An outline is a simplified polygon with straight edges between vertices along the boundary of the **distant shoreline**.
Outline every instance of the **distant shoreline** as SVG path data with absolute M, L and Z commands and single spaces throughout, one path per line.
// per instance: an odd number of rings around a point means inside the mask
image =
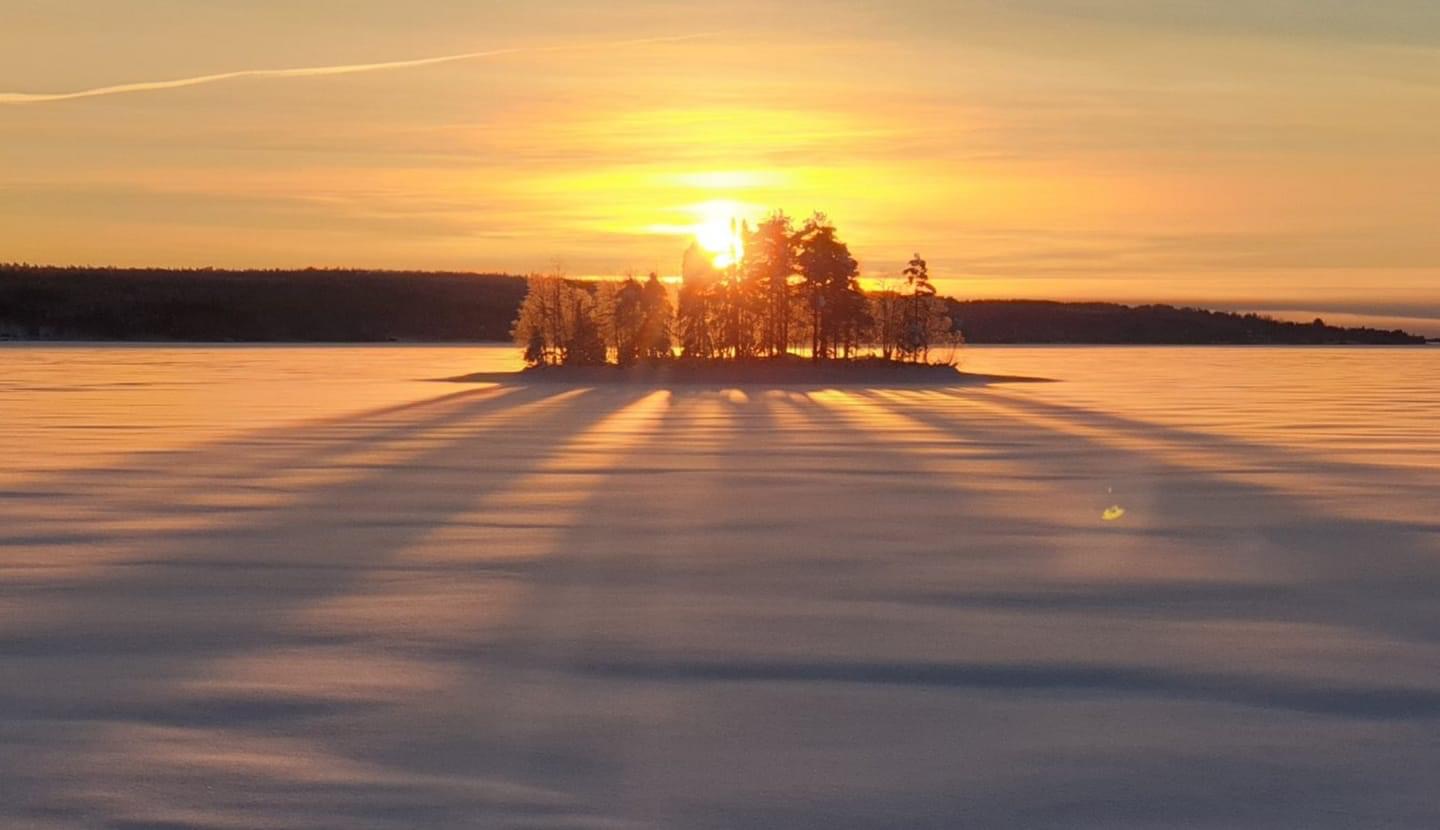
M 259 271 L 42 267 L 0 264 L 0 342 L 37 342 L 261 344 L 469 344 L 506 342 L 527 288 L 524 278 L 498 274 L 306 269 Z M 947 300 L 948 313 L 970 345 L 1202 345 L 1225 346 L 1278 345 L 1426 345 L 1426 338 L 1401 331 L 1289 322 L 1263 316 L 1169 306 L 1032 300 Z

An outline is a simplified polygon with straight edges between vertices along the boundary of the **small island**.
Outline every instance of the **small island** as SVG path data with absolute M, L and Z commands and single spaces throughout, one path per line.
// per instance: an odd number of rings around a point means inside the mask
M 872 357 L 817 362 L 794 355 L 781 358 L 717 359 L 677 359 L 662 361 L 646 361 L 627 366 L 610 363 L 586 366 L 558 365 L 529 367 L 520 372 L 488 372 L 444 379 L 458 383 L 619 384 L 658 386 L 827 388 L 851 386 L 950 386 L 1004 383 L 1049 382 L 1047 378 L 972 373 L 944 363 L 909 363 Z
M 933 285 L 926 261 L 916 254 L 898 276 L 867 292 L 861 288 L 859 264 L 826 216 L 818 213 L 798 226 L 782 212 L 775 212 L 754 228 L 738 220 L 700 235 L 684 256 L 682 281 L 674 291 L 653 272 L 644 280 L 581 282 L 554 275 L 532 275 L 511 334 L 524 353 L 526 378 L 586 382 L 742 383 L 788 384 L 829 383 L 954 383 L 963 377 L 956 367 L 962 337 Z

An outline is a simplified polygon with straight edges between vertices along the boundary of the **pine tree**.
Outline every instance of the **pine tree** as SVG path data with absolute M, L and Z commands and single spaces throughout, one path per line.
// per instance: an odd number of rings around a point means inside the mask
M 659 279 L 658 274 L 652 272 L 643 287 L 641 300 L 642 320 L 639 332 L 639 349 L 642 357 L 649 360 L 668 359 L 673 356 L 672 329 L 673 312 L 667 289 Z
M 754 283 L 759 300 L 760 339 L 758 344 L 761 352 L 774 357 L 787 353 L 791 337 L 792 286 L 791 279 L 795 273 L 797 236 L 791 219 L 778 210 L 747 235 L 744 268 L 748 279 Z
M 852 335 L 858 318 L 864 309 L 863 296 L 858 287 L 859 266 L 846 245 L 837 238 L 835 226 L 822 214 L 817 213 L 801 228 L 798 238 L 797 266 L 802 279 L 801 286 L 811 313 L 812 359 L 818 361 L 834 356 L 839 345 Z
M 927 360 L 934 327 L 934 302 L 937 292 L 930 279 L 927 263 L 917 252 L 902 273 L 909 295 L 908 307 L 900 342 L 901 352 L 914 361 Z

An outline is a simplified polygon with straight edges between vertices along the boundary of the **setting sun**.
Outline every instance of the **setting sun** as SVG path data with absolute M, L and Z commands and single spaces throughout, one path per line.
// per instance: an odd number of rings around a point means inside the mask
M 700 222 L 694 227 L 694 236 L 700 247 L 706 251 L 717 268 L 727 268 L 735 264 L 744 256 L 744 245 L 741 231 L 743 207 L 734 202 L 721 200 L 704 204 L 700 208 Z

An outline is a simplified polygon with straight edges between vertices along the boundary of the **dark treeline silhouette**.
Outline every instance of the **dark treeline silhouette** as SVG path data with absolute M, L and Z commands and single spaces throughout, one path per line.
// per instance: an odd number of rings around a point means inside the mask
M 860 266 L 827 218 L 817 213 L 799 226 L 779 211 L 755 227 L 733 223 L 731 250 L 707 253 L 696 244 L 684 255 L 682 280 L 673 309 L 667 289 L 654 273 L 643 283 L 632 278 L 619 283 L 579 283 L 556 276 L 534 276 L 512 334 L 531 366 L 605 364 L 612 359 L 619 364 L 675 359 L 695 361 L 779 359 L 799 354 L 815 362 L 863 357 L 910 363 L 953 362 L 953 348 L 960 340 L 929 277 L 927 263 L 916 254 L 902 274 L 869 294 L 859 287 Z
M 524 277 L 482 274 L 337 270 L 246 271 L 43 267 L 0 264 L 0 338 L 140 341 L 255 342 L 464 342 L 507 341 L 528 286 Z M 946 301 L 947 313 L 926 319 L 926 327 L 948 318 L 970 343 L 1239 344 L 1418 344 L 1424 339 L 1403 332 L 1276 321 L 1267 317 L 1171 307 L 1016 300 Z M 889 291 L 870 292 L 867 305 L 876 352 L 914 348 L 921 327 L 902 274 L 895 276 Z M 770 280 L 761 301 L 775 310 L 762 315 L 764 354 L 780 342 L 801 350 L 810 346 L 811 313 L 792 278 Z M 714 290 L 692 290 L 669 295 L 672 305 L 690 303 L 686 314 L 676 314 L 666 334 L 678 349 L 687 334 L 703 351 L 712 329 L 697 322 L 715 319 Z M 590 302 L 606 310 L 611 282 L 582 287 Z M 692 269 L 714 268 L 695 250 L 687 259 Z M 652 319 L 645 340 L 653 350 L 661 343 Z M 754 252 L 764 240 L 751 236 L 746 257 L 759 260 Z M 612 333 L 605 346 L 612 355 L 620 352 Z M 630 299 L 620 313 L 632 315 Z
M 1397 330 L 1335 327 L 1317 319 L 1309 323 L 1287 322 L 1252 313 L 1243 314 L 1161 305 L 1128 306 L 1108 303 L 1066 303 L 1043 301 L 1001 300 L 948 301 L 950 316 L 965 333 L 968 342 L 993 344 L 1022 343 L 1201 345 L 1250 344 L 1286 345 L 1423 345 L 1425 338 Z
M 500 275 L 342 270 L 249 271 L 75 268 L 0 265 L 0 338 L 226 342 L 341 342 L 505 340 L 526 288 L 524 278 Z

